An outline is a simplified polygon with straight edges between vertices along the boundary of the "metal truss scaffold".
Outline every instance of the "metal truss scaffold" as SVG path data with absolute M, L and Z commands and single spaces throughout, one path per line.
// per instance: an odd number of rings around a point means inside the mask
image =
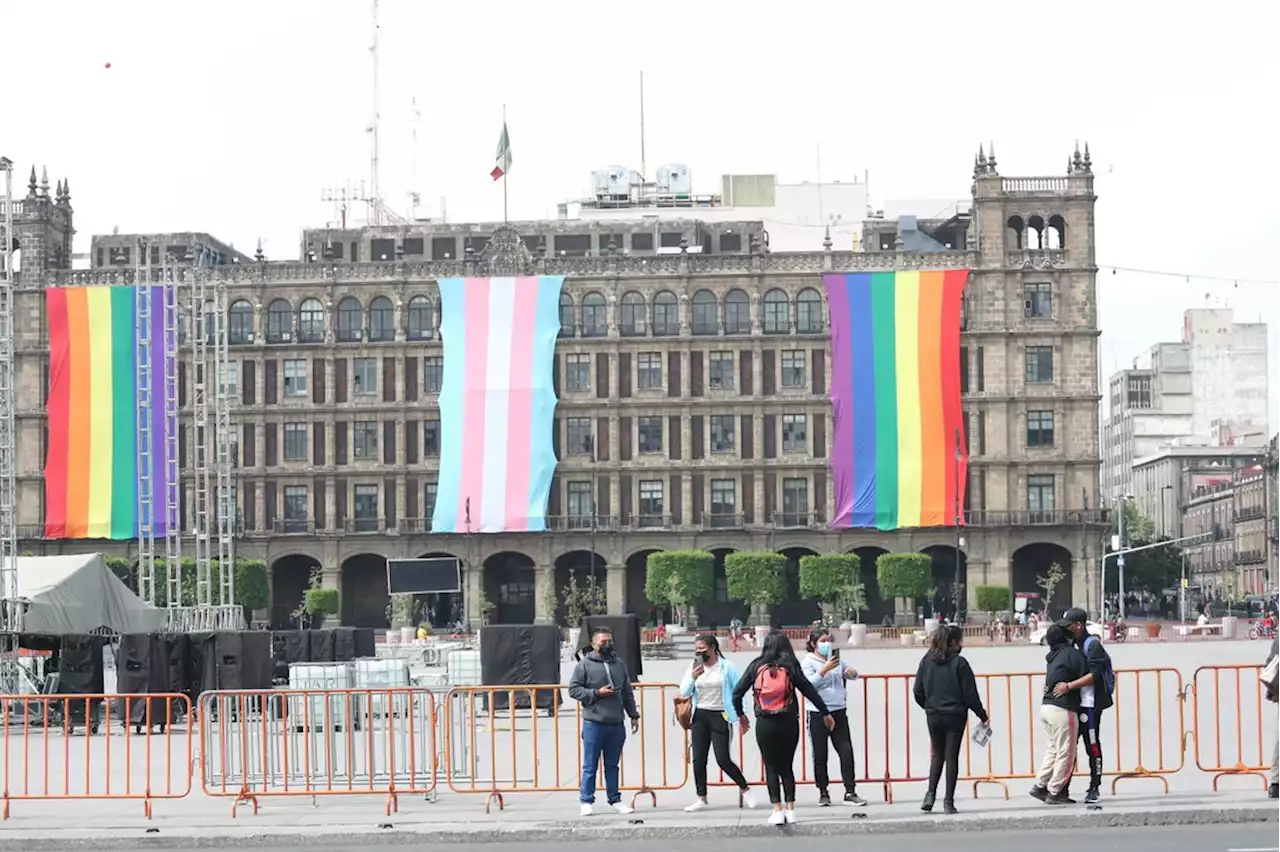
M 0 155 L 0 171 L 3 175 L 3 194 L 0 199 L 3 206 L 0 236 L 0 376 L 0 630 L 7 634 L 21 632 L 25 605 L 19 599 L 17 576 L 17 506 L 16 467 L 14 315 L 13 311 L 15 286 L 13 217 L 14 207 L 12 188 L 13 162 Z

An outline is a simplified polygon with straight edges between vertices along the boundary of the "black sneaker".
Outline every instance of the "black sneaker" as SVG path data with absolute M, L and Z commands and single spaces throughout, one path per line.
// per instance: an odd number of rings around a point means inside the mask
M 849 791 L 844 794 L 843 801 L 845 804 L 857 807 L 867 806 L 868 802 L 854 792 Z
M 824 791 L 820 793 L 818 801 L 819 806 L 824 807 L 829 807 L 832 803 L 829 793 Z
M 1045 803 L 1053 805 L 1069 805 L 1077 803 L 1068 796 L 1061 794 L 1051 794 L 1046 798 L 1044 799 Z
M 1096 804 L 1100 799 L 1100 789 L 1095 787 L 1090 787 L 1087 792 L 1084 800 L 1086 804 Z
M 1268 797 L 1273 799 L 1280 798 L 1280 784 L 1273 783 L 1269 785 L 1268 793 Z
M 1036 799 L 1043 802 L 1049 798 L 1049 792 L 1046 786 L 1035 785 L 1030 789 L 1029 794 Z

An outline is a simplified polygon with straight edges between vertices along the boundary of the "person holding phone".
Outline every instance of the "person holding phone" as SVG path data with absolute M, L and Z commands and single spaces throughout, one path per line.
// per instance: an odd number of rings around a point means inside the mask
M 568 696 L 581 704 L 583 761 L 580 789 L 580 812 L 583 817 L 593 815 L 597 780 L 597 768 L 603 759 L 607 799 L 609 806 L 618 814 L 630 814 L 634 809 L 622 803 L 620 788 L 620 759 L 627 736 L 626 719 L 630 718 L 630 731 L 635 734 L 639 729 L 639 717 L 631 676 L 625 664 L 615 654 L 612 631 L 605 627 L 598 627 L 593 632 L 590 651 L 577 663 L 568 683 Z
M 707 799 L 707 773 L 709 754 L 713 749 L 720 770 L 738 786 L 744 806 L 754 809 L 756 801 L 741 770 L 731 758 L 730 737 L 733 727 L 740 727 L 745 734 L 745 721 L 734 709 L 732 697 L 740 676 L 736 666 L 722 655 L 717 637 L 709 633 L 695 637 L 694 658 L 681 683 L 680 694 L 692 700 L 691 755 L 697 800 L 684 809 L 688 812 L 697 812 L 709 807 Z
M 812 630 L 806 644 L 809 653 L 802 662 L 802 670 L 806 678 L 815 688 L 826 704 L 834 723 L 834 728 L 828 730 L 821 715 L 812 707 L 808 713 L 808 728 L 813 748 L 812 755 L 815 781 L 819 794 L 819 806 L 830 806 L 828 764 L 828 742 L 838 755 L 845 792 L 842 802 L 852 806 L 865 806 L 868 802 L 856 794 L 855 762 L 847 711 L 847 682 L 858 678 L 858 672 L 848 663 L 841 660 L 829 629 L 819 626 Z

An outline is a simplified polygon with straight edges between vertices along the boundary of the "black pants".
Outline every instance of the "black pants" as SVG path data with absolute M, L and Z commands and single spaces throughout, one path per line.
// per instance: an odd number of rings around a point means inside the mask
M 693 769 L 697 796 L 704 799 L 707 794 L 707 773 L 709 753 L 713 748 L 719 768 L 741 789 L 748 789 L 748 784 L 740 769 L 734 762 L 730 753 L 730 727 L 721 710 L 695 710 L 691 732 Z
M 795 803 L 794 756 L 799 743 L 799 720 L 795 714 L 785 714 L 761 716 L 756 719 L 756 739 L 763 763 L 770 804 Z
M 928 792 L 936 796 L 937 789 L 945 763 L 946 771 L 945 802 L 954 800 L 959 769 L 958 759 L 966 725 L 966 716 L 955 716 L 929 715 L 926 720 L 931 743 L 931 759 Z
M 812 744 L 815 785 L 821 794 L 826 794 L 829 786 L 828 765 L 828 740 L 834 748 L 839 758 L 842 781 L 847 792 L 851 794 L 855 792 L 855 761 L 846 709 L 833 710 L 831 714 L 835 721 L 834 730 L 828 731 L 820 714 L 815 712 L 808 713 L 808 726 Z
M 1082 707 L 1079 712 L 1078 736 L 1083 743 L 1087 757 L 1090 773 L 1089 789 L 1100 789 L 1102 781 L 1103 763 L 1103 757 L 1100 739 L 1100 724 L 1101 710 Z

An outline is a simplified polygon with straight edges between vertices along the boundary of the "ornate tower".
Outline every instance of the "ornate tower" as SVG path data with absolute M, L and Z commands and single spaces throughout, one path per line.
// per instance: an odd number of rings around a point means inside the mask
M 51 191 L 46 168 L 42 168 L 38 181 L 34 165 L 30 172 L 27 195 L 15 203 L 14 232 L 18 245 L 20 278 L 19 287 L 35 287 L 47 271 L 71 269 L 72 243 L 74 233 L 69 181 L 60 179 Z

